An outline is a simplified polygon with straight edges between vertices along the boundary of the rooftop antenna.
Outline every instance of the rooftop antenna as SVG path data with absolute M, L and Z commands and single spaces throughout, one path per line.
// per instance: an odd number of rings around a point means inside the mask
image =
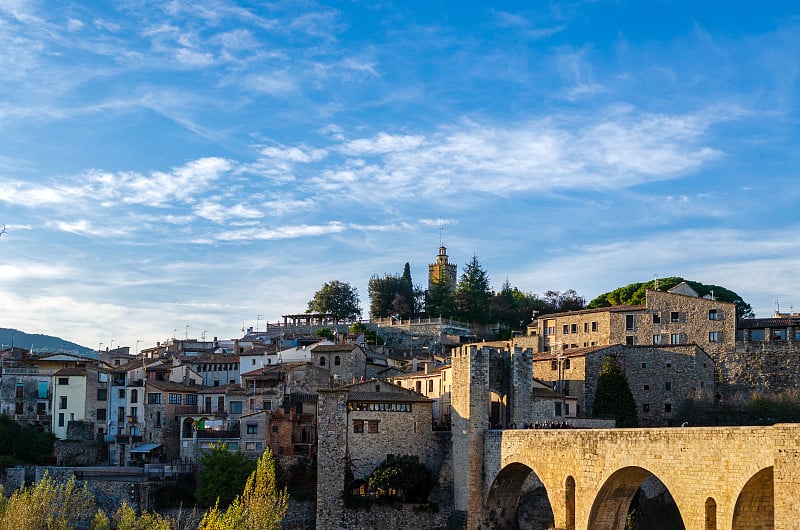
M 190 326 L 191 325 L 186 325 L 185 328 L 185 340 L 189 341 L 188 340 L 188 330 Z
M 780 300 L 775 300 L 777 308 L 777 313 L 780 314 Z

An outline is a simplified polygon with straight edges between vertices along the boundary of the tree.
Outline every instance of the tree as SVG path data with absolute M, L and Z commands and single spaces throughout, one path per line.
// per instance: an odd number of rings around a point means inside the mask
M 352 334 L 363 334 L 366 343 L 376 345 L 380 344 L 384 344 L 384 340 L 378 336 L 375 330 L 368 328 L 364 323 L 360 322 L 355 322 L 350 326 L 349 331 Z
M 321 327 L 317 329 L 316 334 L 319 337 L 327 339 L 332 341 L 334 338 L 334 334 L 332 330 L 328 327 Z
M 413 286 L 409 263 L 405 263 L 402 276 L 387 274 L 380 276 L 374 275 L 369 279 L 368 290 L 370 298 L 370 318 L 384 318 L 394 315 L 405 319 L 410 318 L 419 311 L 417 301 L 420 291 Z
M 593 405 L 593 415 L 597 417 L 610 416 L 615 418 L 617 427 L 634 427 L 638 426 L 637 408 L 624 371 L 614 356 L 608 356 L 603 359 L 601 370 L 598 379 Z
M 335 280 L 324 284 L 320 290 L 315 293 L 313 297 L 309 302 L 307 312 L 313 312 L 326 314 L 330 315 L 337 322 L 341 320 L 356 320 L 361 314 L 361 310 L 359 304 L 359 298 L 357 289 L 348 283 Z
M 546 305 L 544 313 L 554 313 L 578 310 L 585 308 L 585 299 L 578 294 L 574 289 L 569 289 L 564 292 L 549 290 L 544 293 L 544 298 Z
M 493 320 L 497 321 L 501 326 L 498 339 L 511 339 L 512 330 L 523 328 L 532 321 L 534 309 L 538 313 L 545 313 L 546 303 L 535 294 L 522 292 L 516 287 L 511 287 L 509 282 L 506 278 L 500 292 L 495 294 L 491 300 L 491 312 Z
M 46 473 L 43 478 L 33 486 L 17 490 L 7 499 L 0 495 L 4 499 L 0 503 L 0 528 L 9 529 L 23 528 L 57 530 L 67 530 L 77 523 L 88 524 L 95 511 L 95 500 L 85 485 L 79 487 L 74 477 L 65 483 L 59 483 Z
M 432 474 L 428 468 L 420 462 L 417 455 L 401 455 L 397 456 L 390 454 L 372 473 L 367 481 L 370 489 L 384 495 L 401 497 L 405 503 L 410 500 L 426 501 L 433 485 Z
M 646 290 L 653 290 L 666 291 L 679 284 L 685 282 L 701 296 L 713 295 L 715 299 L 735 304 L 738 319 L 753 317 L 752 306 L 736 293 L 720 286 L 686 280 L 680 277 L 668 277 L 646 282 L 632 283 L 609 292 L 603 293 L 588 303 L 587 308 L 595 308 L 622 305 L 636 305 L 645 304 Z
M 200 505 L 208 507 L 219 504 L 226 508 L 242 490 L 246 483 L 249 476 L 255 468 L 254 462 L 238 450 L 234 452 L 229 451 L 224 443 L 211 445 L 209 450 L 201 455 L 199 459 L 200 471 L 198 475 L 198 487 L 195 493 L 195 497 Z
M 3 462 L 10 464 L 17 462 L 28 464 L 43 464 L 53 451 L 53 445 L 56 438 L 52 433 L 39 432 L 28 426 L 23 426 L 6 415 L 0 415 L 0 456 Z
M 455 302 L 458 317 L 463 320 L 478 323 L 487 323 L 491 316 L 491 293 L 488 275 L 478 261 L 477 256 L 473 255 L 472 260 L 466 264 L 455 291 Z
M 455 316 L 456 310 L 454 294 L 450 283 L 445 281 L 432 282 L 430 287 L 425 296 L 425 312 L 431 317 L 442 317 L 447 318 Z
M 224 512 L 216 505 L 203 516 L 199 526 L 199 530 L 277 530 L 282 528 L 282 521 L 288 506 L 288 494 L 286 489 L 278 490 L 276 483 L 275 464 L 271 450 L 267 448 L 258 461 L 256 468 L 248 478 L 241 495 L 236 497 Z

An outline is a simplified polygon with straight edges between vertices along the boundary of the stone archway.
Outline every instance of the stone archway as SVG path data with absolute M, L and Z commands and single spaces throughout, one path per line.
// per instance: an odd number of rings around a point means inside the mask
M 652 472 L 640 467 L 625 467 L 613 473 L 602 486 L 593 503 L 587 528 L 610 530 L 624 530 L 629 520 L 629 512 L 634 520 L 638 517 L 640 524 L 649 529 L 663 528 L 673 530 L 685 530 L 683 519 L 666 486 Z M 636 512 L 631 512 L 632 506 L 636 506 Z M 641 506 L 647 506 L 642 511 Z M 652 511 L 657 513 L 647 513 Z
M 493 529 L 546 530 L 554 525 L 554 516 L 553 511 L 546 488 L 537 475 L 527 465 L 514 463 L 505 467 L 497 476 L 490 488 L 486 503 L 486 510 L 488 521 L 488 528 Z
M 769 530 L 774 528 L 774 494 L 773 467 L 768 467 L 760 471 L 751 477 L 744 486 L 738 497 L 734 510 L 732 525 L 732 530 L 742 530 L 755 528 Z

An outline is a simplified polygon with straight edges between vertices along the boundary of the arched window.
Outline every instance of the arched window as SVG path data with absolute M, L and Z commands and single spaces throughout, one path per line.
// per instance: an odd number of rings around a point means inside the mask
M 325 361 L 326 363 L 325 357 L 322 357 L 321 355 L 319 363 L 321 367 L 322 366 L 325 366 Z
M 339 366 L 341 363 L 341 361 L 339 356 L 335 356 L 334 363 L 334 365 Z

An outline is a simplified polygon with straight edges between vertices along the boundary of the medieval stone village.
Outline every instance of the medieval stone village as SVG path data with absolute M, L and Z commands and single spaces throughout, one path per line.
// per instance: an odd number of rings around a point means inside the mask
M 800 523 L 800 425 L 759 417 L 758 424 L 717 426 L 687 412 L 705 410 L 710 416 L 740 395 L 791 392 L 799 381 L 800 314 L 777 312 L 769 318 L 737 318 L 737 305 L 697 292 L 687 281 L 665 289 L 647 288 L 644 303 L 534 314 L 505 340 L 486 340 L 487 329 L 445 317 L 401 318 L 394 315 L 363 321 L 341 321 L 330 314 L 309 312 L 285 315 L 282 322 L 267 322 L 235 339 L 173 339 L 131 352 L 129 347 L 105 348 L 95 357 L 63 352 L 37 354 L 14 346 L 3 351 L 0 412 L 22 425 L 53 433 L 57 439 L 48 464 L 7 467 L 3 483 L 7 493 L 48 476 L 83 483 L 106 513 L 113 513 L 123 502 L 142 512 L 166 509 L 164 498 L 191 487 L 203 454 L 216 446 L 257 459 L 267 448 L 274 455 L 281 477 L 307 484 L 303 495 L 291 496 L 282 521 L 283 528 L 354 529 L 361 528 L 578 529 L 681 528 L 697 530 L 796 529 Z M 627 382 L 637 427 L 625 427 L 614 414 L 600 411 L 600 390 L 610 359 Z M 425 474 L 425 484 L 376 488 L 375 471 L 401 456 L 412 460 Z M 443 245 L 429 269 L 428 292 L 443 286 L 454 290 L 458 272 Z

